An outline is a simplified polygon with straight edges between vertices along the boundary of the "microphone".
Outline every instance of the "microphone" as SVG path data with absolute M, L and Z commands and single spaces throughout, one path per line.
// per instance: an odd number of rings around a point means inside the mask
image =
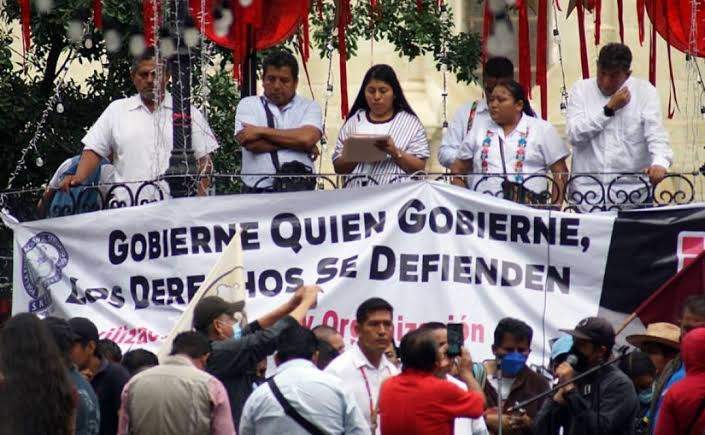
M 567 363 L 573 367 L 574 368 L 578 365 L 578 361 L 579 361 L 577 356 L 573 354 L 569 354 L 565 361 Z

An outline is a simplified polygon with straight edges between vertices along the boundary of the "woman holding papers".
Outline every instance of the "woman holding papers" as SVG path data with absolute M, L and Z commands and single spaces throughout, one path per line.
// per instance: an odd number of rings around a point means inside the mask
M 494 88 L 489 100 L 490 118 L 474 124 L 470 132 L 463 141 L 457 159 L 450 168 L 453 174 L 482 173 L 472 181 L 471 189 L 521 203 L 534 205 L 561 204 L 568 171 L 565 161 L 569 154 L 568 149 L 554 127 L 549 123 L 535 116 L 521 85 L 513 80 L 499 82 Z M 550 168 L 552 174 L 553 186 L 552 193 L 547 191 L 547 173 Z M 465 177 L 455 176 L 452 182 L 457 185 L 466 186 Z
M 358 94 L 347 118 L 340 131 L 332 158 L 336 173 L 348 175 L 345 187 L 356 187 L 368 185 L 384 184 L 407 179 L 404 175 L 424 170 L 430 151 L 424 127 L 406 100 L 394 70 L 388 65 L 380 64 L 372 67 L 367 71 Z

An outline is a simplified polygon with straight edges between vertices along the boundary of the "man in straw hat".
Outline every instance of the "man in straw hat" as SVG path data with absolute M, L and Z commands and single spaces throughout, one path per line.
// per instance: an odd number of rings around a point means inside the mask
M 650 358 L 656 369 L 657 376 L 662 373 L 666 365 L 678 355 L 680 347 L 680 328 L 674 324 L 663 322 L 649 324 L 644 334 L 640 334 L 630 335 L 626 337 L 627 342 L 649 355 Z

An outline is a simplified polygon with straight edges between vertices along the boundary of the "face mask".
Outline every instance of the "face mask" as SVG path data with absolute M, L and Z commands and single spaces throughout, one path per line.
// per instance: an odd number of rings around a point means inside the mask
M 653 395 L 653 387 L 650 387 L 650 388 L 640 391 L 638 396 L 639 400 L 642 405 L 647 405 L 651 403 Z
M 502 376 L 510 377 L 514 377 L 526 366 L 527 356 L 521 353 L 517 352 L 513 352 L 506 355 L 501 359 L 501 363 L 500 367 L 502 371 Z
M 234 323 L 232 326 L 232 336 L 229 338 L 232 340 L 239 340 L 242 336 L 242 329 L 239 323 Z
M 575 356 L 578 360 L 576 364 L 572 364 L 575 371 L 579 372 L 583 372 L 587 370 L 589 366 L 588 358 L 573 345 L 569 353 Z

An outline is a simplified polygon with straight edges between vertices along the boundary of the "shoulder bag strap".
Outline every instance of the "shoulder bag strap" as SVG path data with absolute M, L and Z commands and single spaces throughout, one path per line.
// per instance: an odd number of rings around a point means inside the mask
M 266 381 L 279 404 L 283 407 L 285 413 L 303 428 L 313 435 L 326 435 L 321 430 L 302 416 L 296 410 L 284 396 L 274 381 L 273 377 L 271 377 Z
M 469 113 L 466 128 L 466 134 L 470 131 L 474 122 L 476 115 L 478 105 L 478 101 L 477 100 L 472 103 L 471 109 Z
M 264 108 L 267 120 L 267 126 L 270 128 L 275 128 L 274 118 L 273 114 L 270 109 L 266 100 L 264 97 L 260 97 L 262 103 Z M 269 154 L 276 171 L 279 172 L 280 170 L 280 163 L 278 157 L 278 151 L 271 151 Z

